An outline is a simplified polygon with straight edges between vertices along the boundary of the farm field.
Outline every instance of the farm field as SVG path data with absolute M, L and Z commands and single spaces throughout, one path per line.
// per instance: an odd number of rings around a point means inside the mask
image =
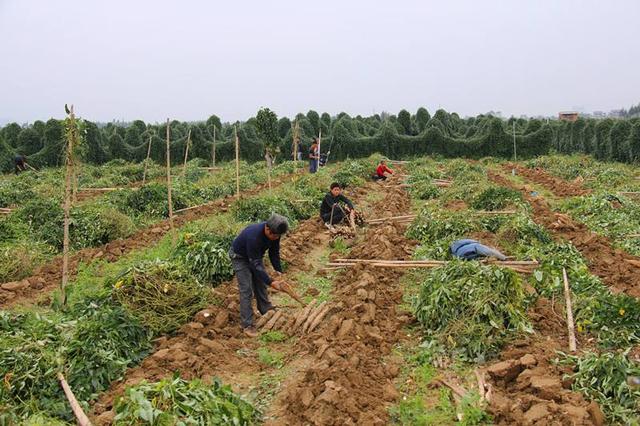
M 93 424 L 269 424 L 398 424 L 407 425 L 464 424 L 638 424 L 640 390 L 627 380 L 640 374 L 640 174 L 634 166 L 599 161 L 587 156 L 548 155 L 513 163 L 502 159 L 449 159 L 425 156 L 391 164 L 396 173 L 385 182 L 372 182 L 370 176 L 382 155 L 374 156 L 332 164 L 313 175 L 303 172 L 301 163 L 285 162 L 272 168 L 270 190 L 264 164 L 241 164 L 241 198 L 235 199 L 235 164 L 223 163 L 213 172 L 199 159 L 172 168 L 174 230 L 170 230 L 164 168 L 151 164 L 142 185 L 142 165 L 117 160 L 103 166 L 84 166 L 79 172 L 77 200 L 72 210 L 70 281 L 66 290 L 66 306 L 59 303 L 63 170 L 49 169 L 0 178 L 0 207 L 11 210 L 0 218 L 0 379 L 0 424 L 73 424 L 73 414 L 58 381 L 61 372 Z M 289 218 L 293 228 L 281 243 L 286 275 L 306 306 L 283 293 L 271 293 L 278 310 L 257 319 L 260 336 L 252 340 L 241 333 L 237 289 L 227 252 L 234 237 L 247 224 L 268 218 L 274 211 Z M 318 217 L 319 202 L 333 181 L 340 182 L 366 220 L 353 236 L 329 233 Z M 454 260 L 448 246 L 462 238 L 473 238 L 510 256 L 506 262 Z M 564 272 L 570 290 L 577 350 L 570 350 Z

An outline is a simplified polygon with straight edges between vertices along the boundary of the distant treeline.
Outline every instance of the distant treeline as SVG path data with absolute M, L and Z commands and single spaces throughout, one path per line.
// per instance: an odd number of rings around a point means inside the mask
M 432 115 L 424 108 L 419 108 L 414 115 L 403 109 L 396 115 L 350 116 L 344 112 L 334 116 L 313 111 L 295 116 L 305 150 L 309 149 L 311 139 L 322 130 L 322 153 L 331 150 L 330 159 L 338 159 L 362 157 L 378 152 L 392 158 L 405 158 L 418 155 L 435 154 L 447 157 L 463 157 L 476 158 L 487 156 L 509 158 L 513 156 L 513 135 L 514 123 L 518 158 L 547 154 L 553 150 L 563 153 L 581 152 L 591 154 L 600 159 L 627 162 L 640 162 L 640 118 L 620 119 L 579 119 L 574 122 L 532 119 L 501 119 L 486 114 L 464 119 L 440 109 Z M 216 136 L 216 158 L 219 162 L 234 159 L 234 126 L 238 129 L 241 159 L 248 161 L 264 160 L 265 143 L 260 139 L 255 116 L 244 122 L 224 123 L 214 114 L 205 121 L 193 123 L 174 121 L 170 123 L 171 159 L 174 164 L 183 161 L 188 132 L 191 131 L 190 159 L 196 157 L 211 161 L 214 129 Z M 86 163 L 102 164 L 114 159 L 141 161 L 145 159 L 149 140 L 151 140 L 151 159 L 164 163 L 166 151 L 166 125 L 148 124 L 138 119 L 126 127 L 110 123 L 100 127 L 91 122 L 83 121 L 81 156 Z M 16 154 L 26 155 L 29 163 L 37 167 L 56 166 L 62 163 L 65 144 L 64 121 L 51 119 L 46 122 L 38 121 L 25 127 L 12 123 L 0 129 L 0 169 L 5 172 L 13 169 L 13 159 Z M 280 153 L 277 158 L 291 158 L 292 134 L 292 120 L 284 117 L 277 120 Z

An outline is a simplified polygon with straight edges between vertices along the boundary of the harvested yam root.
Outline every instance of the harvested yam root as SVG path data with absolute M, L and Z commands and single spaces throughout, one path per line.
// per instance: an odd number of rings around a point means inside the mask
M 302 334 L 310 333 L 315 330 L 331 310 L 331 306 L 326 302 L 319 303 L 314 299 L 311 303 L 296 313 L 289 313 L 281 310 L 275 311 L 270 311 L 258 320 L 255 326 L 263 331 L 279 330 L 289 335 Z

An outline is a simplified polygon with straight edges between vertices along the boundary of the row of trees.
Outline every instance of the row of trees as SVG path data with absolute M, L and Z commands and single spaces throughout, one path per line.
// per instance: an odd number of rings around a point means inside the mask
M 519 158 L 548 153 L 551 149 L 564 153 L 581 152 L 591 154 L 600 159 L 630 162 L 640 162 L 640 118 L 614 120 L 579 119 L 575 122 L 543 121 L 536 119 L 514 119 L 504 120 L 488 115 L 464 118 L 440 109 L 432 115 L 424 108 L 419 108 L 414 115 L 403 109 L 396 115 L 351 116 L 345 113 L 332 116 L 311 111 L 297 115 L 292 119 L 285 117 L 278 118 L 275 112 L 263 107 L 255 116 L 243 122 L 223 123 L 215 114 L 201 122 L 171 122 L 171 159 L 177 163 L 182 161 L 190 131 L 190 158 L 196 157 L 211 160 L 215 137 L 216 143 L 216 158 L 221 161 L 234 159 L 234 138 L 237 131 L 242 159 L 250 161 L 291 158 L 294 122 L 300 137 L 307 150 L 311 139 L 323 131 L 323 152 L 331 151 L 331 159 L 340 159 L 367 156 L 375 152 L 380 152 L 390 157 L 403 158 L 414 155 L 437 154 L 452 157 L 512 157 L 514 129 Z M 102 164 L 114 159 L 141 161 L 146 157 L 148 145 L 151 141 L 151 159 L 161 163 L 165 161 L 166 124 L 150 124 L 137 119 L 125 127 L 111 123 L 99 126 L 95 123 L 84 121 L 82 129 L 83 139 L 81 155 L 84 162 Z M 64 129 L 62 121 L 51 119 L 46 122 L 37 121 L 27 127 L 12 123 L 0 129 L 0 169 L 7 171 L 13 167 L 13 157 L 19 153 L 27 156 L 31 164 L 38 167 L 55 166 L 62 164 L 64 148 Z

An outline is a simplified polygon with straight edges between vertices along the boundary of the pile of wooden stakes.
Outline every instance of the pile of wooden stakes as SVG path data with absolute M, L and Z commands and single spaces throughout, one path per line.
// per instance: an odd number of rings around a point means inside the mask
M 392 222 L 399 223 L 403 224 L 410 223 L 419 215 L 416 214 L 408 214 L 410 215 L 405 215 L 379 218 L 367 220 L 365 223 L 371 225 L 378 225 L 387 223 Z M 494 211 L 470 211 L 469 213 L 473 215 L 504 215 L 515 214 L 518 212 L 515 210 L 498 210 Z
M 7 215 L 11 213 L 12 213 L 13 210 L 9 208 L 0 208 L 0 215 L 3 214 L 7 214 Z
M 449 261 L 427 260 L 396 260 L 374 259 L 358 259 L 340 258 L 328 263 L 326 269 L 337 269 L 354 266 L 360 264 L 372 267 L 397 268 L 407 269 L 416 268 L 433 268 L 446 265 Z M 492 264 L 511 269 L 517 272 L 524 273 L 532 273 L 539 264 L 537 261 L 515 261 L 509 260 L 501 261 L 490 259 L 483 259 L 481 263 Z

